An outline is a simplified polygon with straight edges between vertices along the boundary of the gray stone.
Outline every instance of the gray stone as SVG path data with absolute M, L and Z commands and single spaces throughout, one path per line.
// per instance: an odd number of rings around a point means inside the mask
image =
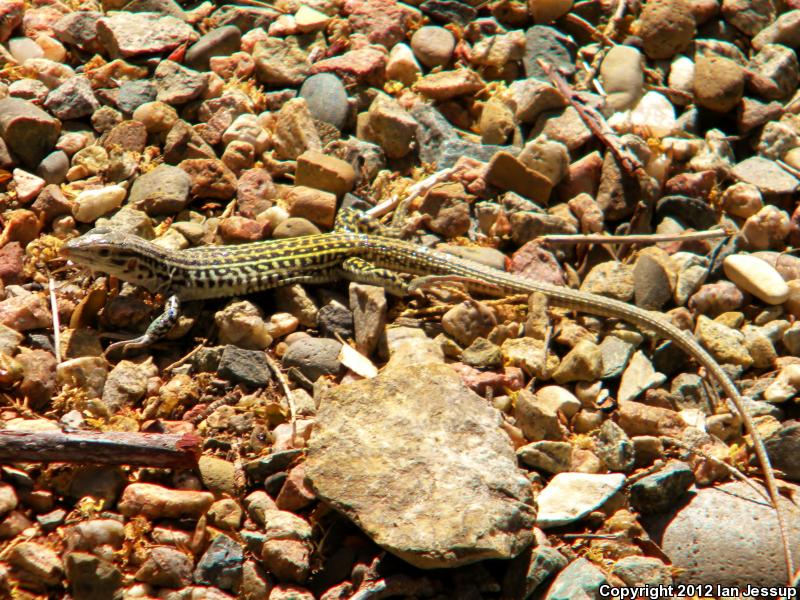
M 157 94 L 157 89 L 154 83 L 149 80 L 136 80 L 134 81 L 125 81 L 120 84 L 117 100 L 117 105 L 119 109 L 126 113 L 133 113 L 134 110 L 143 104 L 156 100 Z
M 191 583 L 193 562 L 191 555 L 174 548 L 166 546 L 153 546 L 148 549 L 147 557 L 135 575 L 135 579 L 156 586 L 174 588 L 185 587 Z
M 243 465 L 243 469 L 250 479 L 255 482 L 259 482 L 276 473 L 287 470 L 294 462 L 304 454 L 303 449 L 291 449 L 289 450 L 274 452 L 266 456 L 255 459 Z
M 142 399 L 147 391 L 148 379 L 157 373 L 152 363 L 139 364 L 122 359 L 110 372 L 103 387 L 102 400 L 111 414 L 116 414 L 121 408 L 132 408 L 138 401 Z
M 122 584 L 122 574 L 112 563 L 93 554 L 82 552 L 69 552 L 64 558 L 66 577 L 74 600 L 105 600 L 116 597 L 118 591 Z
M 341 343 L 335 340 L 327 338 L 303 338 L 293 342 L 289 347 L 283 357 L 283 365 L 288 368 L 295 367 L 309 380 L 314 381 L 324 375 L 341 375 L 345 370 L 338 357 L 341 350 Z
M 600 586 L 608 583 L 604 573 L 585 558 L 579 558 L 567 566 L 557 577 L 553 582 L 544 597 L 545 600 L 593 600 L 602 597 L 599 593 Z
M 184 104 L 199 97 L 207 89 L 207 80 L 205 76 L 196 70 L 190 69 L 170 60 L 161 60 L 156 68 L 153 77 L 157 90 L 157 100 L 172 105 Z
M 211 542 L 207 550 L 199 560 L 194 572 L 194 582 L 203 585 L 211 585 L 224 590 L 238 590 L 242 580 L 242 567 L 244 560 L 244 553 L 241 545 L 225 534 L 218 534 Z
M 594 510 L 599 508 L 616 493 L 621 489 L 627 479 L 621 474 L 598 474 L 566 472 L 555 475 L 539 495 L 537 499 L 539 510 L 537 518 L 537 525 L 542 528 L 551 528 L 569 524 L 581 519 Z
M 595 452 L 605 463 L 609 470 L 626 473 L 633 468 L 635 460 L 635 447 L 623 429 L 611 420 L 606 420 L 600 428 L 597 435 L 595 446 Z
M 229 25 L 213 29 L 198 39 L 186 52 L 184 62 L 188 67 L 200 71 L 209 71 L 209 59 L 216 56 L 227 56 L 239 50 L 241 41 L 241 32 L 237 27 Z
M 688 464 L 673 460 L 668 463 L 665 468 L 653 474 L 636 481 L 631 487 L 630 492 L 631 505 L 638 511 L 642 513 L 652 513 L 665 512 L 676 504 L 694 482 L 694 473 Z
M 337 335 L 345 340 L 354 336 L 354 316 L 350 309 L 336 300 L 332 300 L 320 308 L 317 314 L 317 327 L 321 335 L 329 337 L 334 337 Z
M 566 567 L 568 563 L 568 559 L 552 546 L 538 546 L 524 552 L 512 562 L 504 579 L 503 586 L 503 593 L 505 598 L 518 598 L 528 600 L 541 584 Z
M 88 78 L 81 76 L 76 76 L 68 79 L 55 89 L 51 91 L 44 103 L 45 108 L 52 114 L 62 120 L 77 119 L 92 115 L 94 111 L 101 107 L 93 92 Z
M 69 158 L 65 152 L 58 150 L 47 155 L 41 162 L 37 168 L 36 174 L 43 179 L 48 184 L 53 184 L 58 185 L 64 182 L 66 178 L 66 174 L 69 169 Z
M 604 338 L 599 346 L 601 352 L 603 364 L 603 370 L 602 379 L 614 378 L 620 376 L 627 365 L 630 358 L 634 350 L 634 345 L 614 335 L 609 335 Z
M 795 192 L 799 184 L 798 179 L 783 169 L 775 162 L 759 156 L 754 156 L 746 159 L 734 166 L 731 174 L 737 179 L 755 185 L 763 194 L 789 194 Z
M 425 103 L 419 103 L 409 111 L 412 116 L 419 123 L 416 136 L 419 147 L 419 157 L 423 162 L 434 163 L 441 169 L 451 167 L 462 155 L 487 163 L 495 153 L 505 150 L 517 153 L 518 149 L 509 147 L 480 144 L 463 139 L 437 109 Z
M 96 33 L 97 20 L 103 16 L 101 12 L 83 10 L 85 11 L 77 11 L 66 14 L 53 25 L 53 30 L 57 39 L 67 44 L 76 46 L 85 51 L 95 52 L 100 51 L 97 41 L 97 31 Z
M 374 351 L 377 345 L 386 325 L 387 306 L 386 293 L 383 287 L 355 283 L 351 283 L 349 287 L 349 303 L 353 316 L 356 346 L 361 353 L 368 356 Z
M 555 474 L 568 471 L 570 468 L 572 456 L 572 446 L 569 442 L 549 441 L 545 440 L 528 444 L 517 449 L 517 456 L 522 463 L 531 468 L 546 472 L 546 473 Z
M 226 345 L 220 360 L 218 370 L 219 376 L 235 383 L 241 383 L 253 387 L 264 387 L 271 379 L 271 373 L 264 352 L 260 350 L 247 350 L 231 345 Z
M 461 1 L 451 0 L 428 0 L 419 5 L 419 8 L 432 19 L 445 24 L 453 22 L 456 23 L 462 27 L 466 27 L 477 15 L 477 10 L 468 4 Z
M 501 415 L 466 387 L 448 365 L 434 364 L 388 369 L 375 378 L 333 388 L 322 396 L 306 462 L 306 474 L 318 495 L 350 518 L 379 545 L 420 568 L 452 567 L 491 558 L 512 558 L 533 542 L 532 530 L 535 512 L 529 482 L 516 465 L 514 453 L 508 439 L 498 427 Z
M 319 73 L 309 77 L 303 82 L 298 95 L 305 99 L 310 113 L 314 119 L 328 123 L 340 130 L 344 128 L 350 112 L 347 93 L 341 80 L 336 76 L 330 73 Z
M 134 182 L 131 188 L 128 203 L 152 216 L 156 215 L 175 214 L 184 208 L 188 204 L 191 185 L 191 177 L 181 168 L 169 165 L 161 165 L 138 177 Z
M 641 586 L 645 585 L 652 586 L 672 584 L 671 568 L 657 558 L 644 556 L 626 556 L 615 563 L 612 570 L 613 574 L 621 579 L 629 586 Z
M 15 98 L 0 99 L 0 135 L 10 150 L 16 154 L 25 166 L 32 168 L 36 167 L 44 156 L 53 148 L 58 137 L 61 127 L 60 122 L 37 106 L 27 101 Z
M 789 480 L 800 481 L 800 421 L 794 420 L 782 423 L 780 427 L 772 433 L 763 441 L 774 467 L 782 471 Z
M 652 539 L 670 559 L 675 573 L 675 584 L 711 584 L 727 586 L 785 586 L 788 578 L 784 564 L 783 548 L 774 510 L 762 494 L 752 489 L 747 482 L 733 482 L 714 487 L 694 490 L 687 502 L 675 507 L 672 511 L 643 519 L 642 524 Z M 795 549 L 800 547 L 800 510 L 789 498 L 781 496 L 779 500 L 789 527 L 789 547 Z M 800 492 L 800 486 L 788 483 L 783 483 L 796 498 Z
M 549 78 L 536 60 L 540 59 L 550 64 L 558 71 L 568 78 L 576 71 L 574 55 L 575 47 L 574 42 L 554 28 L 541 25 L 535 25 L 526 31 L 526 50 L 523 63 L 527 77 L 535 77 L 543 81 L 549 81 Z

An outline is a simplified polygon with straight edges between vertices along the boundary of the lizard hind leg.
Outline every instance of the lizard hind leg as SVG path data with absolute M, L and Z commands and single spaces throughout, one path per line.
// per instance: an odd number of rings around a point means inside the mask
M 345 232 L 369 234 L 390 237 L 400 237 L 401 233 L 399 229 L 389 227 L 381 223 L 378 219 L 359 210 L 352 208 L 344 208 L 339 210 L 335 222 L 334 231 L 339 232 Z
M 340 269 L 343 278 L 354 282 L 380 286 L 391 294 L 398 296 L 404 296 L 410 294 L 409 284 L 411 277 L 406 274 L 401 273 L 385 268 L 378 267 L 360 257 L 352 257 L 342 262 Z

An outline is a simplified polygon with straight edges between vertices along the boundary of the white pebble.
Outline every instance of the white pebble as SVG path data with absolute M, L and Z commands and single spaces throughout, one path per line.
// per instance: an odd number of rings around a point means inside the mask
M 8 46 L 10 54 L 20 63 L 32 58 L 40 58 L 44 57 L 44 52 L 40 46 L 35 43 L 32 39 L 25 37 L 17 37 L 8 40 Z
M 691 99 L 693 96 L 694 74 L 695 68 L 694 62 L 686 56 L 678 56 L 672 61 L 668 78 L 668 87 L 687 93 Z
M 776 403 L 783 402 L 795 396 L 800 388 L 800 365 L 796 364 L 790 364 L 783 368 L 773 382 L 764 390 L 764 398 L 767 402 Z
M 391 50 L 386 67 L 386 75 L 388 79 L 402 82 L 405 85 L 410 85 L 414 83 L 421 72 L 421 67 L 412 50 L 406 43 L 398 43 Z
M 256 116 L 252 114 L 242 114 L 234 120 L 224 133 L 222 138 L 224 143 L 227 145 L 234 141 L 240 141 L 247 142 L 252 145 L 256 153 L 260 155 L 267 147 L 270 141 L 267 133 L 261 126 Z
M 645 94 L 631 113 L 631 122 L 635 127 L 646 128 L 652 136 L 662 138 L 672 133 L 676 128 L 676 120 L 674 107 L 668 99 L 660 93 L 651 91 Z
M 127 193 L 126 189 L 118 185 L 112 185 L 97 189 L 84 190 L 79 193 L 75 199 L 75 204 L 73 210 L 73 215 L 78 222 L 89 223 L 94 221 L 99 217 L 108 213 L 120 207 L 125 198 Z
M 724 261 L 724 270 L 727 277 L 739 288 L 752 294 L 761 300 L 769 304 L 781 304 L 789 297 L 789 287 L 778 272 L 767 262 L 754 256 L 745 254 L 735 254 L 727 257 Z

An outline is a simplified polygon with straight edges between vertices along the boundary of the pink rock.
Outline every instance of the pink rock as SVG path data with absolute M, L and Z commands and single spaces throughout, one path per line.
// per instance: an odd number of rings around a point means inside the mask
M 508 267 L 508 271 L 526 278 L 558 285 L 565 285 L 565 280 L 563 272 L 554 255 L 540 246 L 535 240 L 527 243 L 515 252 Z
M 712 189 L 716 183 L 716 172 L 711 170 L 681 173 L 671 178 L 666 182 L 664 195 L 673 194 L 683 195 L 695 198 L 707 198 Z
M 314 501 L 316 497 L 310 486 L 306 483 L 305 476 L 305 464 L 300 464 L 289 471 L 288 477 L 278 495 L 276 502 L 279 509 L 294 512 L 303 509 Z
M 10 37 L 12 32 L 22 23 L 24 10 L 24 4 L 23 0 L 4 0 L 0 2 L 0 42 L 5 42 Z
M 521 389 L 524 385 L 524 375 L 522 370 L 517 367 L 505 367 L 502 373 L 494 371 L 481 371 L 462 363 L 452 363 L 450 366 L 459 374 L 464 384 L 483 397 L 488 389 L 492 389 L 496 394 L 505 394 L 507 389 L 513 391 Z
M 196 41 L 199 36 L 191 26 L 177 18 L 153 13 L 133 13 L 121 12 L 99 19 L 97 23 L 97 35 L 100 42 L 113 58 L 124 58 L 148 54 L 161 54 L 171 51 L 183 43 Z
M 255 67 L 254 61 L 251 55 L 245 52 L 237 52 L 228 56 L 211 57 L 209 61 L 211 71 L 223 78 L 227 80 L 236 77 L 240 79 L 244 79 L 252 75 Z
M 587 155 L 570 164 L 566 177 L 562 181 L 556 188 L 559 196 L 562 201 L 567 201 L 582 193 L 586 193 L 592 197 L 596 197 L 599 184 L 603 161 L 602 157 L 597 150 Z
M 36 8 L 30 8 L 25 11 L 22 22 L 23 32 L 25 36 L 33 39 L 39 34 L 55 35 L 53 27 L 65 14 L 51 6 L 43 6 Z
M 358 50 L 353 50 L 342 55 L 318 61 L 311 67 L 311 74 L 331 72 L 350 81 L 355 80 L 361 83 L 367 83 L 380 84 L 384 76 L 384 72 L 388 57 L 387 53 L 371 46 Z
M 344 7 L 344 13 L 348 15 L 348 21 L 353 31 L 366 34 L 370 42 L 380 44 L 390 49 L 396 44 L 404 40 L 410 24 L 419 13 L 407 6 L 399 3 L 395 0 L 348 0 Z
M 34 200 L 44 187 L 46 182 L 42 178 L 21 169 L 14 169 L 13 174 L 13 178 L 16 188 L 17 198 L 21 203 L 26 204 Z

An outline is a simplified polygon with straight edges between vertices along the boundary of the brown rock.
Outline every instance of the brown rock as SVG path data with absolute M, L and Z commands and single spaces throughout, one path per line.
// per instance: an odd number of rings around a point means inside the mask
M 192 179 L 191 195 L 195 197 L 204 198 L 213 198 L 227 200 L 233 198 L 236 192 L 236 177 L 219 159 L 184 159 L 178 166 L 186 172 Z
M 454 71 L 444 71 L 427 75 L 418 82 L 415 87 L 417 91 L 428 98 L 439 101 L 450 99 L 456 97 L 475 93 L 484 88 L 484 83 L 475 72 L 465 69 Z
M 39 194 L 31 206 L 32 211 L 43 218 L 45 222 L 50 222 L 54 217 L 72 213 L 72 206 L 61 190 L 60 186 L 53 184 L 49 184 Z
M 330 156 L 316 150 L 308 150 L 298 157 L 295 178 L 295 184 L 329 192 L 340 196 L 352 190 L 355 180 L 355 171 L 349 163 L 336 157 Z
M 359 117 L 357 132 L 359 138 L 374 142 L 380 146 L 389 158 L 401 158 L 413 151 L 417 128 L 417 122 L 397 101 L 382 94 L 378 94 L 375 98 L 366 114 L 362 113 Z
M 32 408 L 37 409 L 45 406 L 51 399 L 57 388 L 56 375 L 56 361 L 54 356 L 49 352 L 39 349 L 29 350 L 25 349 L 15 357 L 23 367 L 23 380 L 20 386 L 20 392 L 31 401 Z
M 47 153 L 51 151 L 58 137 L 61 127 L 60 122 L 40 108 L 29 102 L 16 98 L 5 98 L 0 100 L 0 135 L 4 140 L 10 150 L 18 156 L 23 164 L 32 168 L 36 166 Z
M 201 491 L 169 489 L 158 485 L 146 483 L 132 483 L 126 487 L 119 502 L 118 507 L 119 512 L 127 516 L 142 515 L 152 519 L 188 517 L 197 518 L 206 512 L 214 500 L 213 494 Z
M 51 325 L 52 319 L 48 304 L 40 294 L 27 293 L 22 295 L 10 297 L 0 302 L 0 323 L 18 331 L 24 331 L 43 328 Z
M 315 494 L 306 481 L 304 464 L 300 464 L 290 470 L 287 478 L 276 499 L 276 503 L 279 509 L 289 511 L 296 512 L 304 508 L 313 502 L 316 498 Z
M 284 198 L 291 216 L 304 218 L 327 229 L 333 227 L 336 209 L 336 198 L 334 194 L 317 189 L 303 186 L 293 186 Z
M 115 145 L 126 151 L 143 152 L 147 141 L 147 130 L 143 123 L 133 120 L 129 120 L 116 125 L 104 138 L 102 144 L 107 151 L 111 151 Z
M 519 162 L 514 156 L 507 152 L 502 151 L 495 154 L 489 164 L 486 179 L 488 183 L 504 190 L 509 190 L 546 205 L 553 187 L 550 181 L 542 175 Z
M 652 59 L 667 59 L 686 49 L 693 39 L 695 32 L 695 21 L 691 9 L 691 2 L 687 0 L 649 0 L 644 6 L 640 19 L 640 34 L 643 40 L 645 54 Z
M 703 56 L 698 58 L 695 64 L 694 93 L 697 104 L 712 111 L 723 113 L 732 110 L 741 100 L 744 92 L 745 76 L 744 69 L 734 61 L 720 56 Z
M 272 233 L 272 238 L 281 239 L 321 234 L 321 231 L 315 225 L 305 218 L 290 217 L 277 225 Z
M 257 241 L 262 239 L 264 226 L 256 220 L 234 215 L 226 218 L 220 221 L 219 232 L 224 242 L 228 244 Z
M 19 242 L 11 242 L 0 248 L 0 281 L 4 285 L 17 284 L 23 282 L 23 276 L 22 269 L 23 265 L 24 251 Z
M 295 159 L 307 150 L 316 150 L 321 151 L 322 145 L 319 134 L 314 124 L 305 99 L 295 98 L 285 103 L 278 113 L 274 131 L 273 141 L 276 157 L 280 159 Z
M 677 412 L 669 409 L 648 405 L 634 401 L 620 401 L 618 407 L 619 425 L 629 436 L 648 435 L 664 435 L 678 437 L 686 427 Z
M 277 191 L 270 174 L 265 168 L 254 168 L 242 172 L 237 183 L 237 205 L 239 213 L 243 216 L 253 218 L 265 210 L 271 207 L 277 195 Z

